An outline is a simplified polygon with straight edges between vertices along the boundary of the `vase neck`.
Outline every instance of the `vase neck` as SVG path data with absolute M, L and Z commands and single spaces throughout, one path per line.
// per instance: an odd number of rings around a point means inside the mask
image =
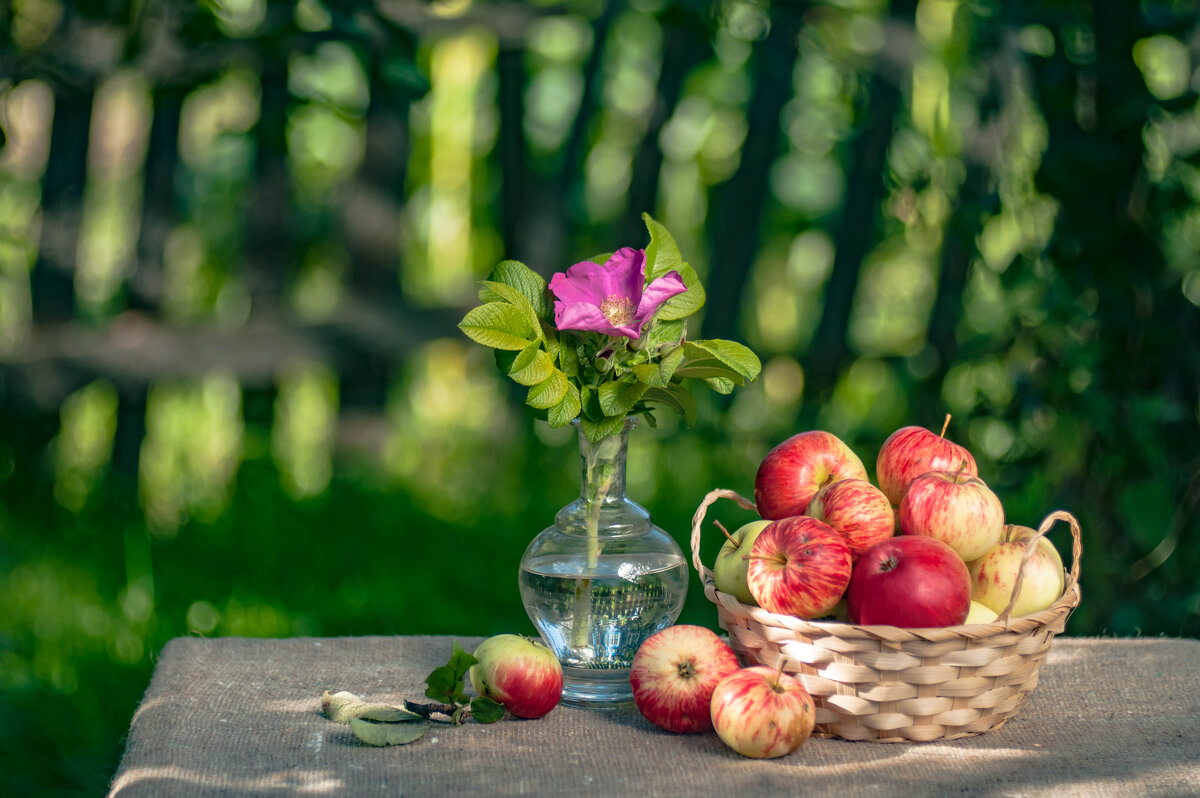
M 635 425 L 627 424 L 619 432 L 596 441 L 589 440 L 582 429 L 579 429 L 581 502 L 602 502 L 624 499 L 626 490 L 625 480 L 629 430 Z
M 627 418 L 623 426 L 617 432 L 598 441 L 589 440 L 580 427 L 579 434 L 581 487 L 579 498 L 562 509 L 556 516 L 556 525 L 563 531 L 604 536 L 642 534 L 650 528 L 650 516 L 646 510 L 628 499 L 626 495 L 626 466 L 629 432 L 636 427 L 636 419 Z

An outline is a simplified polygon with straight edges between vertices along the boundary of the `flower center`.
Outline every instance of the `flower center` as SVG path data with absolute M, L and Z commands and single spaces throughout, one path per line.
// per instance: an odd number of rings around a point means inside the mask
M 599 309 L 612 326 L 619 327 L 627 324 L 634 318 L 635 310 L 631 300 L 627 297 L 616 295 L 609 295 L 601 304 Z

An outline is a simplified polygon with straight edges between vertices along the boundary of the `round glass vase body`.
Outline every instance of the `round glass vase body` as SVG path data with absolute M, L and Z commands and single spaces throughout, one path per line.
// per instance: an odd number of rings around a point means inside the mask
M 675 623 L 687 598 L 688 566 L 680 546 L 665 532 L 653 524 L 649 513 L 625 496 L 625 470 L 629 430 L 636 427 L 637 419 L 627 418 L 620 431 L 597 442 L 589 441 L 580 428 L 581 496 L 557 512 L 554 524 L 535 537 L 521 559 L 519 582 L 525 610 L 548 647 L 558 656 L 564 671 L 563 704 L 584 707 L 618 706 L 633 701 L 629 678 L 633 655 L 648 636 Z

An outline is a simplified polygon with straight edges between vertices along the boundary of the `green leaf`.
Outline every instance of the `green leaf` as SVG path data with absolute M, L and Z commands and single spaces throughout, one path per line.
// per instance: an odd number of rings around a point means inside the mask
M 506 302 L 488 302 L 469 311 L 458 326 L 472 340 L 483 345 L 497 349 L 518 351 L 525 348 L 530 342 L 530 337 L 533 332 L 525 315 L 520 309 Z
M 660 307 L 655 316 L 656 319 L 668 321 L 687 318 L 695 313 L 706 303 L 706 293 L 697 273 L 689 264 L 679 264 L 677 270 L 688 290 L 669 299 Z
M 503 283 L 488 281 L 482 283 L 484 288 L 520 310 L 525 316 L 531 330 L 541 337 L 542 332 L 541 319 L 529 299 L 519 290 Z
M 649 388 L 642 397 L 643 402 L 660 404 L 672 409 L 683 417 L 689 427 L 695 424 L 697 412 L 694 400 L 684 387 L 676 383 L 672 383 L 665 388 Z
M 737 385 L 732 380 L 721 377 L 711 377 L 703 380 L 711 388 L 718 393 L 725 395 L 730 394 Z
M 506 260 L 498 264 L 488 278 L 490 282 L 503 284 L 516 289 L 530 302 L 539 318 L 550 320 L 553 306 L 549 297 L 547 283 L 541 276 L 521 262 L 513 260 Z M 486 286 L 480 292 L 480 301 L 489 302 L 495 301 L 499 297 Z
M 398 707 L 368 702 L 356 695 L 347 691 L 332 693 L 326 691 L 322 698 L 322 710 L 328 719 L 336 723 L 347 724 L 353 717 L 383 722 L 404 722 L 422 719 L 421 716 Z
M 633 371 L 639 381 L 650 387 L 665 387 L 670 381 L 684 357 L 684 351 L 682 347 L 677 347 L 666 351 L 659 362 L 653 363 L 640 364 L 633 367 Z
M 681 319 L 667 321 L 660 319 L 655 319 L 646 338 L 646 350 L 653 351 L 669 345 L 677 345 L 684 338 L 686 330 L 686 321 Z
M 611 435 L 615 434 L 621 430 L 626 416 L 606 417 L 599 421 L 593 421 L 585 417 L 581 419 L 581 425 L 587 439 L 593 442 L 598 442 Z
M 519 353 L 509 350 L 504 350 L 494 349 L 493 352 L 494 359 L 501 373 L 507 374 L 518 354 Z
M 349 722 L 352 730 L 358 739 L 366 744 L 374 746 L 402 745 L 412 743 L 424 735 L 428 728 L 429 723 L 382 723 L 353 717 Z
M 547 421 L 553 427 L 561 427 L 567 425 L 581 413 L 581 398 L 579 389 L 575 384 L 568 382 L 568 391 L 562 400 L 547 412 Z
M 598 393 L 601 409 L 606 417 L 625 416 L 641 397 L 647 387 L 645 383 L 635 382 L 608 381 L 600 385 Z
M 645 271 L 647 283 L 679 268 L 683 261 L 680 251 L 673 237 L 667 229 L 655 220 L 647 213 L 643 213 L 642 217 L 650 235 L 650 242 L 645 249 L 646 266 Z
M 558 360 L 560 347 L 558 331 L 548 324 L 542 321 L 541 328 L 547 353 L 553 362 Z
M 479 661 L 471 654 L 462 650 L 456 640 L 453 645 L 453 650 L 447 664 L 434 669 L 426 679 L 427 689 L 425 695 L 433 700 L 450 704 L 465 703 L 467 699 L 463 687 L 463 679 L 473 665 Z
M 539 342 L 533 342 L 520 352 L 513 361 L 508 371 L 508 375 L 519 384 L 527 386 L 532 386 L 542 382 L 552 375 L 555 369 L 553 362 L 549 355 L 542 350 Z
M 581 388 L 581 402 L 583 418 L 591 421 L 598 422 L 605 418 L 595 387 L 590 385 L 586 385 Z
M 713 356 L 748 380 L 753 381 L 761 371 L 761 362 L 755 353 L 743 344 L 721 339 L 687 341 L 684 346 L 689 358 L 699 358 L 707 356 Z
M 531 387 L 527 396 L 526 403 L 533 408 L 542 409 L 549 409 L 560 403 L 568 391 L 569 382 L 565 374 L 555 367 L 547 378 Z
M 500 720 L 504 717 L 505 710 L 502 705 L 490 698 L 481 696 L 473 699 L 470 704 L 472 715 L 477 722 L 485 724 L 492 723 Z
M 709 356 L 694 360 L 690 359 L 685 361 L 675 372 L 675 377 L 684 377 L 700 379 L 706 379 L 716 377 L 732 380 L 735 384 L 740 385 L 744 384 L 745 378 L 731 367 L 714 357 Z
M 569 377 L 576 377 L 579 372 L 579 357 L 577 347 L 577 338 L 572 334 L 564 334 L 560 340 L 558 359 L 561 370 Z

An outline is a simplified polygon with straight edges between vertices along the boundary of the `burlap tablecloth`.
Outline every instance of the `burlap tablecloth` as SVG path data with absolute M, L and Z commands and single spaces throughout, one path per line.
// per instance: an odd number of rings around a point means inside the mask
M 560 707 L 536 722 L 507 719 L 492 725 L 438 726 L 412 745 L 376 749 L 358 743 L 348 726 L 333 724 L 320 713 L 320 697 L 325 689 L 348 690 L 385 703 L 422 696 L 424 675 L 448 658 L 453 637 L 372 637 L 280 640 L 180 638 L 167 644 L 132 723 L 121 765 L 112 783 L 112 797 L 323 794 L 382 795 L 691 796 L 695 795 L 916 796 L 959 794 L 999 796 L 1102 795 L 1169 796 L 1200 795 L 1200 640 L 1057 638 L 1038 685 L 1016 717 L 996 732 L 949 742 L 900 745 L 812 739 L 791 756 L 769 761 L 747 760 L 727 749 L 714 734 L 672 735 L 651 726 L 635 710 L 585 711 Z M 470 651 L 480 638 L 457 638 Z

